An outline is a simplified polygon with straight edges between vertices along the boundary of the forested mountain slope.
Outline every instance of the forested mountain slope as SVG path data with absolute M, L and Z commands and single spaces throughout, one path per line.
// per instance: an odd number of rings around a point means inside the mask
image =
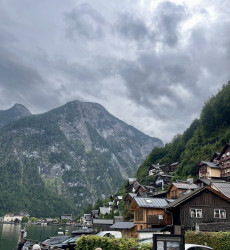
M 163 143 L 160 139 L 149 137 L 133 127 L 126 124 L 110 114 L 99 104 L 74 101 L 63 106 L 40 115 L 32 115 L 9 124 L 0 130 L 0 150 L 1 160 L 0 165 L 1 169 L 0 182 L 0 212 L 24 210 L 36 216 L 44 216 L 59 215 L 64 211 L 72 212 L 74 207 L 75 213 L 80 212 L 86 206 L 95 202 L 97 198 L 104 198 L 118 189 L 125 178 L 132 176 L 136 171 L 138 166 L 155 146 L 162 147 Z M 63 199 L 63 205 L 60 200 L 64 197 L 68 198 L 69 202 Z
M 175 173 L 175 178 L 186 178 L 190 176 L 197 177 L 198 175 L 198 166 L 200 161 L 203 160 L 209 161 L 214 152 L 220 151 L 226 143 L 230 142 L 230 82 L 228 82 L 216 95 L 211 97 L 203 106 L 199 119 L 194 120 L 188 129 L 181 135 L 176 135 L 171 142 L 167 144 L 162 148 L 154 148 L 143 163 L 138 169 L 136 176 L 142 181 L 148 174 L 148 169 L 151 164 L 161 164 L 180 161 L 180 164 Z

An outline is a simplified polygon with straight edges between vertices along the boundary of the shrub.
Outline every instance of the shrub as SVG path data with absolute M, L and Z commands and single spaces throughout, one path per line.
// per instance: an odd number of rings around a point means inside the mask
M 132 247 L 135 249 L 148 250 L 152 249 L 150 245 L 146 244 L 143 244 L 140 248 L 136 239 L 132 238 L 125 238 L 117 239 L 113 238 L 111 239 L 107 237 L 91 236 L 81 236 L 77 241 L 77 243 L 75 249 L 78 250 L 95 250 L 95 248 L 99 247 L 103 250 L 127 250 Z
M 230 232 L 201 232 L 197 234 L 194 232 L 190 231 L 185 234 L 185 241 L 186 243 L 197 244 L 203 245 L 206 244 L 216 250 L 230 250 Z

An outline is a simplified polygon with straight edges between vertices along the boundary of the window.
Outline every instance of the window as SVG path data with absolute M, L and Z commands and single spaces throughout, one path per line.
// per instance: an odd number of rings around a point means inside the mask
M 214 209 L 214 218 L 225 219 L 226 219 L 226 210 L 222 209 Z
M 190 210 L 190 214 L 192 218 L 202 218 L 202 209 L 198 209 L 192 208 Z
M 142 208 L 138 210 L 138 221 L 143 221 L 143 209 Z

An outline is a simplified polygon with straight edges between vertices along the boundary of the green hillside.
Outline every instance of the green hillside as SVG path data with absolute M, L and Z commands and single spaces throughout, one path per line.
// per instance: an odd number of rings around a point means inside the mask
M 195 119 L 190 126 L 182 135 L 179 134 L 174 137 L 170 143 L 166 144 L 164 148 L 154 148 L 143 163 L 138 169 L 136 175 L 138 179 L 143 181 L 148 174 L 148 171 L 150 164 L 161 164 L 180 161 L 180 163 L 175 172 L 175 178 L 184 179 L 188 177 L 198 177 L 198 165 L 201 160 L 209 161 L 214 152 L 220 152 L 224 145 L 230 141 L 230 82 L 228 82 L 216 95 L 211 97 L 203 106 L 199 119 Z

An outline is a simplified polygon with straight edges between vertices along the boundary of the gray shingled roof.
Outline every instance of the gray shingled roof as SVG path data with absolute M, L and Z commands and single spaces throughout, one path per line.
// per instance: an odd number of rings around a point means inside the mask
M 150 198 L 134 197 L 134 198 L 136 202 L 139 207 L 143 207 L 158 208 L 163 208 L 167 206 L 168 204 L 167 200 L 163 198 Z
M 222 182 L 215 182 L 217 183 L 212 183 L 213 186 L 217 188 L 219 192 L 220 192 L 229 198 L 230 198 L 230 182 L 220 183 Z
M 137 194 L 133 193 L 129 193 L 129 194 L 132 198 L 137 196 Z
M 201 163 L 205 164 L 210 167 L 213 168 L 221 168 L 219 166 L 211 162 L 201 161 Z
M 111 225 L 115 222 L 113 220 L 107 219 L 93 219 L 93 224 L 102 224 Z
M 116 222 L 109 228 L 114 229 L 130 229 L 134 227 L 134 222 Z
M 200 178 L 199 180 L 203 182 L 207 185 L 211 184 L 209 183 L 213 183 L 220 182 L 218 183 L 223 183 L 227 182 L 223 179 L 217 178 L 219 179 L 210 179 Z
M 196 184 L 192 183 L 193 184 L 185 183 L 179 183 L 173 182 L 172 184 L 179 189 L 197 189 L 198 187 Z
M 107 213 L 108 215 L 110 212 L 110 208 L 108 207 L 99 207 L 99 209 L 100 213 L 105 214 Z

